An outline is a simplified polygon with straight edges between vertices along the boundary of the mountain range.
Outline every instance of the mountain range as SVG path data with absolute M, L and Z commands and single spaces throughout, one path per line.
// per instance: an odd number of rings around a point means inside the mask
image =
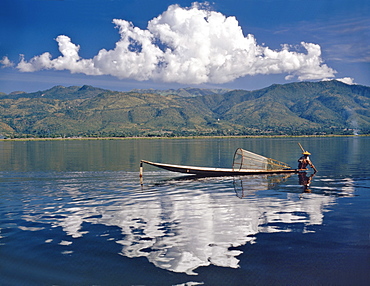
M 114 91 L 88 86 L 56 86 L 47 90 L 30 93 L 20 92 L 0 93 L 0 135 L 7 137 L 59 137 L 82 136 L 182 136 L 209 135 L 301 135 L 370 133 L 370 87 L 358 85 L 348 85 L 338 81 L 323 81 L 319 82 L 299 82 L 280 85 L 276 84 L 263 89 L 253 91 L 239 90 L 186 88 L 175 90 L 138 89 L 127 92 Z

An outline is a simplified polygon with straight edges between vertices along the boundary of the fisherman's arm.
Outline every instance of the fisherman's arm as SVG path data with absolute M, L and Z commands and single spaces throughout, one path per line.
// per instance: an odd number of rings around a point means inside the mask
M 310 165 L 314 171 L 315 174 L 317 171 L 316 167 L 314 166 L 312 162 L 311 161 Z

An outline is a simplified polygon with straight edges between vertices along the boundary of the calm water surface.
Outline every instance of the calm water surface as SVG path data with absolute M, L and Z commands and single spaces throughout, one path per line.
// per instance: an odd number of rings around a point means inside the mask
M 134 140 L 92 140 L 16 142 L 0 141 L 0 285 L 370 285 L 370 167 L 367 154 L 370 149 L 370 137 L 334 137 L 330 138 L 293 138 Z M 301 153 L 297 141 L 312 153 L 311 159 L 319 171 L 313 178 L 308 190 L 300 185 L 298 175 L 284 176 L 251 176 L 195 179 L 144 165 L 144 178 L 142 186 L 139 180 L 139 163 L 141 159 L 167 163 L 216 167 L 231 167 L 234 150 L 240 147 L 288 163 L 295 168 Z

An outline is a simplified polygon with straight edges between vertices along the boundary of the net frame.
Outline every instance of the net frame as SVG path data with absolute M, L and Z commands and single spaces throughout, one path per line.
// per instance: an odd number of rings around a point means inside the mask
M 245 169 L 250 170 L 271 170 L 292 169 L 289 165 L 283 162 L 274 159 L 268 158 L 258 154 L 246 150 L 239 148 L 235 151 L 232 168 L 234 171 L 245 170 Z

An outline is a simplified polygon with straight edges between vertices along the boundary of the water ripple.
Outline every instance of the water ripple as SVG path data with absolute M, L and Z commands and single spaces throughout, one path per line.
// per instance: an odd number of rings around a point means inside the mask
M 311 233 L 315 230 L 309 226 L 322 225 L 325 214 L 336 201 L 338 196 L 350 196 L 358 184 L 347 178 L 336 180 L 325 177 L 317 177 L 312 193 L 302 193 L 301 186 L 297 185 L 296 178 L 259 176 L 235 178 L 217 178 L 199 179 L 178 177 L 166 172 L 147 172 L 142 185 L 136 172 L 59 172 L 39 173 L 2 173 L 1 182 L 9 192 L 1 194 L 3 202 L 0 206 L 1 224 L 1 242 L 6 244 L 6 237 L 17 235 L 21 232 L 41 232 L 50 229 L 61 229 L 66 236 L 58 241 L 51 237 L 44 237 L 43 244 L 57 244 L 67 249 L 60 250 L 63 255 L 71 255 L 76 251 L 72 248 L 77 239 L 92 235 L 92 226 L 116 227 L 120 235 L 102 232 L 96 235 L 120 246 L 119 254 L 128 257 L 145 257 L 157 267 L 175 272 L 183 272 L 189 274 L 196 274 L 195 270 L 202 266 L 213 265 L 231 268 L 239 267 L 239 257 L 242 252 L 236 248 L 249 243 L 255 243 L 257 233 L 296 232 Z

